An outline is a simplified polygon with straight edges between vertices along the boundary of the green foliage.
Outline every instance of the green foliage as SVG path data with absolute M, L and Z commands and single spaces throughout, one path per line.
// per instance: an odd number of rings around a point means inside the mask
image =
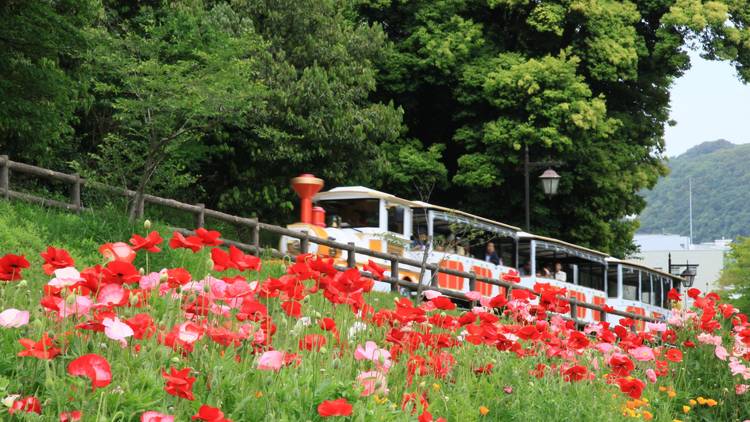
M 85 56 L 91 42 L 90 25 L 100 9 L 93 0 L 60 0 L 38 1 L 11 0 L 0 2 L 0 105 L 0 150 L 11 155 L 16 159 L 32 161 L 55 168 L 61 168 L 60 159 L 70 159 L 77 149 L 73 135 L 76 119 L 75 112 L 86 107 L 88 103 Z
M 648 204 L 641 215 L 641 231 L 645 233 L 670 233 L 688 235 L 689 229 L 688 197 L 689 179 L 692 180 L 693 202 L 693 218 L 694 242 L 706 242 L 722 237 L 731 238 L 750 235 L 750 211 L 748 211 L 745 188 L 750 181 L 750 174 L 747 164 L 750 159 L 750 145 L 734 145 L 726 141 L 721 140 L 701 144 L 670 160 L 669 164 L 671 171 L 669 176 L 661 179 L 653 190 L 642 192 Z
M 750 237 L 736 239 L 731 245 L 731 249 L 726 258 L 726 264 L 722 272 L 718 283 L 725 288 L 722 291 L 722 296 L 744 313 L 750 312 Z
M 426 146 L 446 142 L 452 187 L 436 195 L 457 207 L 518 225 L 523 222 L 523 147 L 528 144 L 531 161 L 562 161 L 556 169 L 562 177 L 559 196 L 547 200 L 535 182 L 531 194 L 532 231 L 554 235 L 623 256 L 633 248 L 629 241 L 638 224 L 624 218 L 641 211 L 645 203 L 636 193 L 653 185 L 666 169 L 662 162 L 663 126 L 668 118 L 669 84 L 689 67 L 686 45 L 707 47 L 710 57 L 733 60 L 741 72 L 750 50 L 740 42 L 749 32 L 744 25 L 729 24 L 727 19 L 747 20 L 747 2 L 626 1 L 594 0 L 536 2 L 500 0 L 485 2 L 459 1 L 362 2 L 361 12 L 372 21 L 383 23 L 395 48 L 380 64 L 379 97 L 394 98 L 404 106 L 408 135 L 419 139 Z M 728 38 L 737 31 L 733 42 Z

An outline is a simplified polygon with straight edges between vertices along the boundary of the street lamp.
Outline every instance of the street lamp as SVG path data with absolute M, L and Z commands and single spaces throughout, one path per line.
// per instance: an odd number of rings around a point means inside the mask
M 530 177 L 530 172 L 533 168 L 544 167 L 555 165 L 561 165 L 562 163 L 557 161 L 539 162 L 529 162 L 529 156 L 528 145 L 524 145 L 524 165 L 523 169 L 524 173 L 525 201 L 525 228 L 528 233 L 530 230 L 530 185 L 529 181 Z M 555 171 L 549 168 L 540 176 L 545 194 L 549 196 L 555 195 L 557 193 L 560 177 Z
M 549 168 L 540 176 L 545 194 L 549 196 L 555 195 L 557 193 L 559 182 L 560 177 L 553 169 Z
M 692 286 L 696 276 L 696 272 L 695 268 L 691 267 L 687 267 L 680 275 L 685 280 L 684 284 L 687 288 Z
M 685 264 L 672 264 L 671 252 L 668 255 L 668 265 L 670 274 L 678 275 L 683 278 L 683 283 L 681 284 L 685 287 L 692 287 L 694 281 L 697 274 L 697 270 L 698 264 L 690 264 L 687 260 Z M 683 267 L 685 269 L 680 272 Z

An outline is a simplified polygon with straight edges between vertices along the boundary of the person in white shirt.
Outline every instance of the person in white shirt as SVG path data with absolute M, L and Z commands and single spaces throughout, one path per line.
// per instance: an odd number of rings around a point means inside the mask
M 562 270 L 562 264 L 559 262 L 555 262 L 555 267 L 554 278 L 559 281 L 566 282 L 567 278 L 567 276 L 566 272 Z

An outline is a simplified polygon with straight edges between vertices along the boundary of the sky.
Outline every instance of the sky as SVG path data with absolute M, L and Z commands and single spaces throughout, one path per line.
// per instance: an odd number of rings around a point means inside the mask
M 699 57 L 697 53 L 691 53 L 691 68 L 680 78 L 676 80 L 671 90 L 671 107 L 670 118 L 678 123 L 673 127 L 667 126 L 665 136 L 667 156 L 674 157 L 703 142 L 722 138 L 737 144 L 750 142 L 750 85 L 745 85 L 740 82 L 732 65 L 727 62 L 708 61 Z

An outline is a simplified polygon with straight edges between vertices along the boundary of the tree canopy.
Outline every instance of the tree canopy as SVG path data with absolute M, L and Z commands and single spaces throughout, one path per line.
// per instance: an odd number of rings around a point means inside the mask
M 294 197 L 287 180 L 300 172 L 315 172 L 329 185 L 363 184 L 413 198 L 429 196 L 432 201 L 517 225 L 523 224 L 523 150 L 528 147 L 532 162 L 556 161 L 561 178 L 559 195 L 546 199 L 536 181 L 543 167 L 532 174 L 531 229 L 622 256 L 629 251 L 637 221 L 626 217 L 640 213 L 646 203 L 637 193 L 652 186 L 665 173 L 663 127 L 669 121 L 669 85 L 689 67 L 688 48 L 699 49 L 708 59 L 729 60 L 743 79 L 750 77 L 750 7 L 747 1 L 655 0 L 631 1 L 595 0 L 419 0 L 406 2 L 387 0 L 226 0 L 140 1 L 108 0 L 25 2 L 11 0 L 0 6 L 0 96 L 0 149 L 18 159 L 61 169 L 74 168 L 118 183 L 276 222 L 289 222 Z

